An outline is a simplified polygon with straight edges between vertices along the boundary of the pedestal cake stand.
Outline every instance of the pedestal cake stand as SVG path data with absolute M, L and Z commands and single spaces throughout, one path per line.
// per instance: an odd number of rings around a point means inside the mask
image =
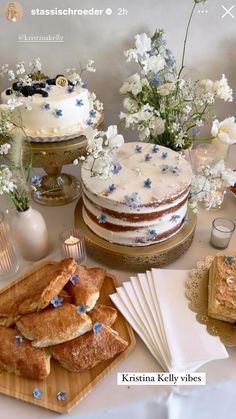
M 160 267 L 172 262 L 183 254 L 191 246 L 193 239 L 197 220 L 197 216 L 192 211 L 190 207 L 187 214 L 188 221 L 175 236 L 161 243 L 143 247 L 136 247 L 119 245 L 111 243 L 100 238 L 90 230 L 84 222 L 82 216 L 82 199 L 80 199 L 75 209 L 75 225 L 84 233 L 87 252 L 95 259 L 112 267 L 132 271 L 140 271 L 148 269 L 152 267 Z
M 85 136 L 80 136 L 76 138 L 50 142 L 45 141 L 41 142 L 37 139 L 37 141 L 30 141 L 30 145 L 32 156 L 32 166 L 35 168 L 43 168 L 46 174 L 41 177 L 39 185 L 33 193 L 33 197 L 36 202 L 44 205 L 57 206 L 64 205 L 80 197 L 81 195 L 81 188 L 79 180 L 74 176 L 62 172 L 62 167 L 67 164 L 71 164 L 77 158 L 85 154 L 87 141 Z M 100 129 L 103 127 L 104 115 L 101 113 L 100 119 L 94 127 Z

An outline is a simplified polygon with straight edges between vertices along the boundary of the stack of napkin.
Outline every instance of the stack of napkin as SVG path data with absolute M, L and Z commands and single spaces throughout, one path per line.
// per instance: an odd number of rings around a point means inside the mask
M 205 326 L 198 323 L 193 312 L 188 308 L 188 301 L 185 295 L 185 286 L 189 273 L 187 270 L 172 270 L 152 269 L 152 270 L 134 277 L 130 277 L 130 281 L 123 283 L 121 287 L 117 288 L 117 293 L 111 295 L 110 298 L 136 332 L 144 342 L 158 362 L 162 367 L 164 371 L 175 372 L 189 372 L 197 370 L 200 366 L 210 361 L 229 357 L 228 353 L 218 337 L 209 336 Z

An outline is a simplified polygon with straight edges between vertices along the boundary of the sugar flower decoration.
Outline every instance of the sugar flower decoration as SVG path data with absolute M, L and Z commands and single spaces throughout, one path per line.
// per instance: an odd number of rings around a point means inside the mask
M 56 396 L 57 396 L 57 400 L 60 401 L 65 401 L 66 399 L 66 392 L 64 391 L 59 391 Z
M 142 147 L 143 146 L 137 145 L 135 147 L 135 152 L 138 153 L 142 153 Z
M 145 161 L 147 162 L 151 160 L 152 158 L 152 157 L 149 153 L 145 155 Z
M 113 163 L 112 172 L 115 176 L 116 175 L 121 171 L 122 167 L 118 162 L 117 163 Z
M 137 192 L 133 192 L 129 197 L 127 194 L 124 198 L 125 200 L 125 204 L 131 208 L 133 209 L 137 209 L 141 202 L 141 199 Z
M 174 174 L 179 175 L 181 173 L 181 169 L 179 167 L 175 166 L 170 166 L 170 171 Z
M 234 261 L 234 257 L 232 256 L 226 256 L 224 262 L 226 263 L 224 264 L 231 265 L 232 265 L 232 264 Z
M 174 214 L 176 215 L 172 215 L 170 221 L 176 223 L 177 223 L 177 221 L 181 218 L 180 215 Z
M 115 185 L 113 184 L 115 183 L 108 185 L 107 190 L 108 193 L 113 193 L 116 189 Z
M 76 106 L 81 107 L 85 104 L 84 103 L 82 99 L 76 99 Z
M 61 298 L 57 296 L 56 296 L 51 300 L 51 304 L 55 307 L 53 308 L 57 308 L 61 306 L 62 306 L 62 304 L 63 298 Z
M 32 394 L 35 399 L 40 399 L 41 397 L 41 392 L 39 388 L 34 388 Z
M 79 314 L 86 313 L 88 310 L 88 306 L 84 304 L 80 304 L 80 305 L 76 307 L 76 312 Z
M 162 152 L 161 157 L 163 159 L 167 158 L 168 154 L 168 152 Z
M 88 119 L 86 122 L 87 127 L 88 126 L 92 126 L 93 124 L 93 123 L 92 119 Z
M 161 172 L 163 173 L 167 173 L 169 170 L 169 165 L 162 165 L 161 168 Z
M 74 86 L 72 85 L 68 85 L 66 89 L 66 90 L 68 93 L 72 93 L 74 89 Z
M 22 344 L 23 342 L 23 337 L 19 335 L 15 335 L 13 339 L 14 339 L 14 343 L 18 345 L 18 344 Z
M 106 223 L 107 218 L 105 214 L 99 214 L 97 217 L 97 219 L 99 223 L 99 224 L 103 224 Z
M 148 238 L 151 239 L 155 239 L 157 235 L 157 233 L 155 229 L 149 229 L 148 232 Z
M 152 153 L 157 153 L 159 150 L 158 146 L 156 145 L 155 144 L 152 148 Z
M 60 109 L 55 109 L 54 111 L 54 115 L 57 119 L 58 118 L 62 117 L 62 110 Z
M 45 103 L 42 104 L 42 109 L 48 111 L 46 110 L 50 110 L 50 104 L 45 102 Z
M 95 110 L 90 110 L 89 115 L 92 119 L 93 118 L 96 117 L 97 113 Z
M 101 330 L 102 329 L 102 325 L 101 324 L 97 322 L 97 324 L 96 322 L 93 326 L 93 330 L 94 334 L 98 334 Z
M 79 281 L 79 276 L 76 274 L 72 274 L 74 275 L 71 275 L 70 279 L 69 279 L 72 284 L 74 285 L 78 283 Z
M 150 190 L 152 183 L 152 182 L 150 178 L 146 179 L 144 182 L 144 186 L 145 188 L 149 188 Z

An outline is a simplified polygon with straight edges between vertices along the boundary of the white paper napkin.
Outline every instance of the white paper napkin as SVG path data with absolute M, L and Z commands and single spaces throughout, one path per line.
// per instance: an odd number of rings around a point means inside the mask
M 144 342 L 163 369 L 172 372 L 189 372 L 194 371 L 199 368 L 203 364 L 212 360 L 223 359 L 228 357 L 227 351 L 218 337 L 213 337 L 208 334 L 204 325 L 199 324 L 195 318 L 195 314 L 188 307 L 188 301 L 185 295 L 185 283 L 190 271 L 182 270 L 175 271 L 170 270 L 153 269 L 135 277 L 131 277 L 130 281 L 123 283 L 122 287 L 117 288 L 117 293 L 110 295 L 113 302 Z

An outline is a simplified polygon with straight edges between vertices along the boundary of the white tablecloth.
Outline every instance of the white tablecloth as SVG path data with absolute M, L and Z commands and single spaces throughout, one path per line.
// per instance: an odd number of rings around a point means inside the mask
M 229 349 L 230 359 L 212 362 L 202 367 L 200 372 L 206 372 L 207 385 L 203 387 L 146 386 L 116 386 L 116 372 L 157 372 L 162 370 L 137 336 L 137 344 L 133 352 L 123 361 L 67 416 L 71 419 L 109 419 L 128 419 L 132 417 L 136 419 L 207 419 L 211 418 L 218 419 L 236 419 L 236 399 L 235 395 L 236 381 L 236 349 Z M 202 260 L 208 255 L 218 252 L 210 246 L 209 242 L 212 220 L 217 217 L 226 216 L 236 222 L 236 200 L 230 193 L 226 198 L 221 211 L 207 212 L 200 210 L 194 242 L 188 251 L 167 268 L 174 269 L 189 269 L 194 268 L 197 261 Z M 41 211 L 48 225 L 51 244 L 50 253 L 46 259 L 60 259 L 58 235 L 63 229 L 72 227 L 74 223 L 74 210 L 76 202 L 60 207 L 51 207 L 39 206 L 33 202 L 33 206 Z M 48 419 L 59 416 L 57 414 L 5 396 L 0 395 L 1 408 L 0 413 L 0 419 Z M 130 272 L 120 271 L 114 271 L 110 269 L 116 276 L 120 283 L 130 277 Z M 25 272 L 33 264 L 22 260 L 18 276 Z M 9 202 L 4 198 L 0 198 L 0 211 L 9 208 Z M 236 232 L 230 244 L 230 249 L 236 249 Z M 0 287 L 4 287 L 10 280 L 0 282 Z M 189 338 L 197 345 L 189 329 Z M 96 264 L 95 260 L 88 259 L 88 264 Z M 68 171 L 75 170 L 69 166 Z

